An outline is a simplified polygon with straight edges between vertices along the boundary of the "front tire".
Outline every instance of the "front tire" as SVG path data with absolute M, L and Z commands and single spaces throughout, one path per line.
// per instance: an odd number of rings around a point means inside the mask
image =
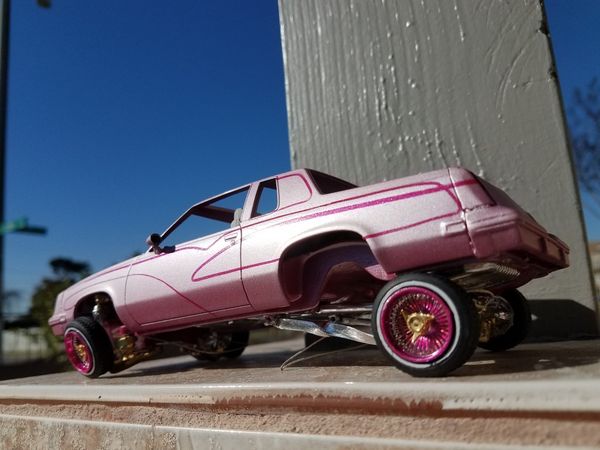
M 241 356 L 248 344 L 249 340 L 249 334 L 251 333 L 247 330 L 232 332 L 232 339 L 230 344 L 224 352 L 223 356 L 230 359 L 234 359 Z
M 190 354 L 198 360 L 216 361 L 222 357 L 233 359 L 241 356 L 248 344 L 249 340 L 249 331 L 245 330 L 230 332 L 223 332 L 212 330 L 206 330 L 206 332 L 201 334 L 198 338 L 197 347 L 198 351 Z
M 435 377 L 444 376 L 463 365 L 472 355 L 478 343 L 479 331 L 479 322 L 475 306 L 465 291 L 444 278 L 427 274 L 405 274 L 386 284 L 379 293 L 374 302 L 372 318 L 372 329 L 378 347 L 401 370 L 415 377 Z
M 80 373 L 90 378 L 96 378 L 110 370 L 113 363 L 113 352 L 112 345 L 103 327 L 97 322 L 91 318 L 86 316 L 82 316 L 70 322 L 65 331 L 64 338 L 65 351 L 70 362 L 74 369 Z

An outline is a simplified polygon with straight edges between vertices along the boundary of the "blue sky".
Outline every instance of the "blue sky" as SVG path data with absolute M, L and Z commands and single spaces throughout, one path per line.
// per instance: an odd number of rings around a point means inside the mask
M 48 260 L 59 255 L 90 262 L 95 271 L 144 249 L 144 239 L 150 232 L 161 231 L 190 204 L 230 188 L 289 169 L 289 158 L 283 70 L 276 0 L 244 1 L 215 1 L 179 0 L 173 3 L 134 0 L 94 2 L 55 0 L 51 10 L 38 8 L 34 0 L 13 1 L 9 85 L 6 198 L 6 219 L 28 216 L 32 224 L 49 227 L 47 237 L 13 234 L 6 236 L 5 287 L 22 291 L 25 306 L 33 286 L 48 272 Z M 600 1 L 546 1 L 563 93 L 568 94 L 600 73 L 598 52 Z M 589 221 L 591 236 L 600 239 L 600 223 Z
M 136 1 L 83 2 L 56 0 L 49 11 L 37 7 L 35 1 L 13 1 L 10 60 L 6 219 L 28 216 L 31 223 L 49 227 L 47 237 L 13 234 L 6 238 L 5 288 L 22 290 L 26 299 L 32 286 L 48 271 L 48 259 L 61 255 L 90 262 L 95 271 L 145 249 L 144 241 L 149 232 L 161 231 L 192 203 L 230 188 L 290 169 L 283 69 L 276 1 L 215 1 L 179 0 L 175 3 Z
M 600 77 L 600 0 L 546 0 L 546 7 L 550 32 L 564 103 L 567 109 L 572 100 L 574 89 L 586 86 L 593 77 Z M 600 240 L 600 218 L 596 215 L 591 214 L 586 206 L 591 204 L 590 199 L 582 192 L 582 198 L 588 237 L 591 240 Z

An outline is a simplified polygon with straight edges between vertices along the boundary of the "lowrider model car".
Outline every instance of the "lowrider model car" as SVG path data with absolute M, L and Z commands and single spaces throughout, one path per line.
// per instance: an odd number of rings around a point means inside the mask
M 464 364 L 478 346 L 494 351 L 507 350 L 524 340 L 531 319 L 527 301 L 515 288 L 568 265 L 568 246 L 547 231 L 502 191 L 463 168 L 451 168 L 362 187 L 313 170 L 297 170 L 243 186 L 194 205 L 161 234 L 150 234 L 148 252 L 88 277 L 59 294 L 50 324 L 55 334 L 64 337 L 65 352 L 76 371 L 93 378 L 107 372 L 118 372 L 153 354 L 166 344 L 177 344 L 199 359 L 233 358 L 241 355 L 248 342 L 249 329 L 268 326 L 374 344 L 400 369 L 415 376 L 443 376 Z

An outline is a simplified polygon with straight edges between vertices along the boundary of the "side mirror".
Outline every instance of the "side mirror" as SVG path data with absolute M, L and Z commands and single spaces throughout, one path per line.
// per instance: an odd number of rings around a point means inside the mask
M 160 235 L 156 233 L 151 233 L 146 240 L 147 245 L 149 245 L 152 249 L 155 254 L 158 255 L 163 251 L 160 246 L 160 244 L 162 240 Z
M 147 245 L 154 247 L 159 245 L 160 244 L 162 240 L 160 235 L 156 233 L 151 233 L 146 240 Z

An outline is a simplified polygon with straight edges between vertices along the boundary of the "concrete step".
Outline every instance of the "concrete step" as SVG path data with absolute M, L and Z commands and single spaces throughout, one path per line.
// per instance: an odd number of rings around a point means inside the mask
M 504 354 L 477 353 L 456 376 L 440 379 L 416 380 L 394 369 L 373 349 L 337 353 L 306 361 L 282 371 L 278 366 L 302 345 L 298 340 L 251 347 L 240 360 L 200 365 L 191 358 L 182 357 L 144 363 L 120 374 L 89 380 L 75 373 L 68 373 L 0 382 L 0 441 L 10 448 L 21 448 L 22 441 L 14 430 L 25 431 L 35 445 L 53 438 L 51 448 L 76 448 L 77 439 L 101 443 L 110 436 L 124 447 L 164 448 L 167 441 L 181 448 L 248 448 L 247 443 L 253 448 L 304 448 L 315 445 L 326 448 L 600 448 L 600 341 L 524 345 Z
M 94 404 L 193 408 L 200 409 L 238 410 L 257 412 L 270 410 L 333 413 L 340 411 L 381 415 L 406 415 L 440 417 L 470 417 L 484 413 L 488 416 L 578 418 L 600 421 L 600 380 L 572 380 L 493 382 L 442 382 L 438 384 L 414 382 L 397 383 L 389 382 L 313 382 L 222 384 L 146 385 L 42 385 L 0 386 L 0 404 L 59 404 L 89 405 Z
M 268 450 L 282 448 L 289 450 L 304 450 L 308 448 L 331 449 L 378 449 L 453 450 L 537 450 L 549 447 L 533 446 L 429 441 L 425 440 L 391 439 L 367 437 L 313 435 L 307 434 L 194 428 L 116 423 L 93 421 L 0 415 L 0 437 L 6 449 L 40 448 L 40 443 L 44 443 L 43 448 L 62 449 L 101 448 L 107 450 L 115 450 L 145 448 L 168 449 L 217 449 L 222 450 L 263 449 Z M 574 447 L 552 446 L 553 450 L 569 449 Z M 593 449 L 598 447 L 576 447 L 581 450 Z

